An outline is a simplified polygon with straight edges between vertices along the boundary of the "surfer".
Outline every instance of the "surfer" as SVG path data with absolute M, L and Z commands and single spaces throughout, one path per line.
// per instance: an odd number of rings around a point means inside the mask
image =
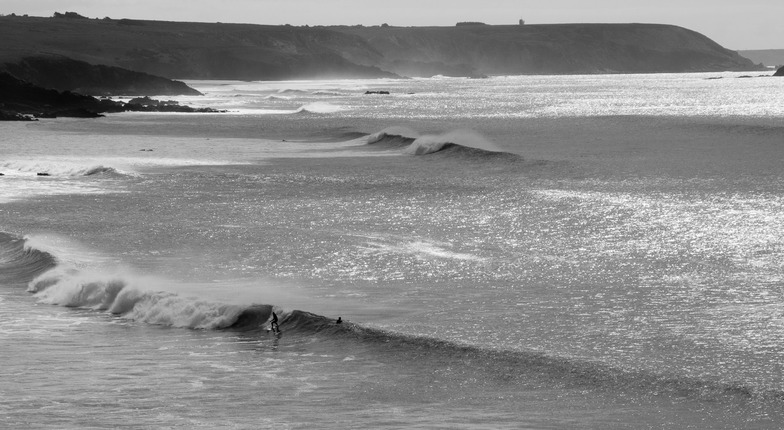
M 272 311 L 272 319 L 271 323 L 270 328 L 273 332 L 280 332 L 279 326 L 278 323 L 278 318 L 274 311 L 273 313 Z
M 342 319 L 343 318 L 339 317 L 336 322 L 336 324 L 340 324 L 342 323 Z

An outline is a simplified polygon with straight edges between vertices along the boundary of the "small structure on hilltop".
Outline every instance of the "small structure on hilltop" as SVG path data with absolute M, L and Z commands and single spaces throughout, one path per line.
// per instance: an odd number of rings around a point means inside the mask
M 525 24 L 525 21 L 521 18 L 519 21 L 519 25 L 521 25 L 521 26 Z

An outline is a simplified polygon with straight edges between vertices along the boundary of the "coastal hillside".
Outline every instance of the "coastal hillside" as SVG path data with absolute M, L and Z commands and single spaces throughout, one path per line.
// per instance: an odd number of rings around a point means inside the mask
M 451 27 L 427 27 L 415 28 L 393 27 L 342 27 L 340 31 L 359 36 L 383 55 L 378 67 L 408 76 L 430 75 L 434 73 L 449 74 L 554 74 L 687 72 L 760 70 L 760 66 L 696 32 L 678 26 L 646 24 L 562 24 L 558 25 L 516 25 L 504 26 L 470 25 Z
M 766 50 L 743 50 L 739 51 L 739 54 L 751 60 L 756 63 L 761 63 L 769 67 L 779 67 L 784 66 L 784 49 L 768 49 Z
M 0 64 L 16 62 L 25 57 L 43 54 L 54 54 L 96 65 L 112 66 L 174 79 L 214 79 L 269 80 L 341 77 L 390 77 L 394 76 L 375 67 L 352 63 L 332 47 L 338 47 L 345 52 L 361 52 L 362 57 L 370 60 L 381 57 L 359 37 L 325 29 L 284 26 L 262 26 L 258 25 L 98 19 L 91 19 L 68 14 L 53 18 L 0 16 Z
M 43 54 L 60 56 L 97 65 L 111 66 L 176 79 L 215 79 L 270 80 L 348 77 L 352 78 L 443 75 L 464 76 L 524 74 L 630 73 L 759 70 L 759 66 L 697 33 L 676 26 L 635 24 L 579 24 L 506 26 L 466 25 L 451 27 L 306 27 L 208 23 L 195 23 L 84 18 L 73 12 L 51 18 L 8 16 L 0 17 L 0 68 Z

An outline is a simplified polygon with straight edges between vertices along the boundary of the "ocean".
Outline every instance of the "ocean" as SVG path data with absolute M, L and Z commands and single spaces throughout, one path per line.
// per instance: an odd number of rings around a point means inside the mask
M 0 122 L 0 395 L 0 427 L 12 429 L 197 428 L 258 429 L 350 428 L 581 429 L 784 428 L 784 96 L 784 80 L 733 73 L 693 74 L 549 76 L 261 82 L 188 81 L 205 96 L 176 97 L 177 102 L 226 110 L 213 114 L 119 113 L 96 119 L 49 119 L 30 123 Z M 281 333 L 269 332 L 271 313 L 278 315 Z

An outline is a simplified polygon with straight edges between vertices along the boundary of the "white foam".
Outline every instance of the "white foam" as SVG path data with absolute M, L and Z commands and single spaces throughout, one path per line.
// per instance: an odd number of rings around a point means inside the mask
M 436 135 L 424 135 L 417 138 L 410 146 L 405 149 L 405 152 L 411 154 L 426 154 L 439 151 L 446 145 L 450 143 L 468 147 L 497 152 L 502 150 L 494 143 L 478 133 L 471 130 L 454 130 L 448 132 Z
M 415 241 L 410 241 L 391 243 L 387 243 L 375 241 L 368 241 L 365 250 L 371 253 L 409 254 L 424 258 L 430 258 L 449 259 L 480 262 L 486 259 L 472 254 L 452 251 L 448 249 L 452 245 L 448 244 L 424 240 L 417 240 Z
M 335 113 L 346 109 L 344 107 L 325 102 L 312 102 L 314 103 L 309 103 L 300 107 L 296 112 L 305 112 L 326 114 L 331 113 Z

